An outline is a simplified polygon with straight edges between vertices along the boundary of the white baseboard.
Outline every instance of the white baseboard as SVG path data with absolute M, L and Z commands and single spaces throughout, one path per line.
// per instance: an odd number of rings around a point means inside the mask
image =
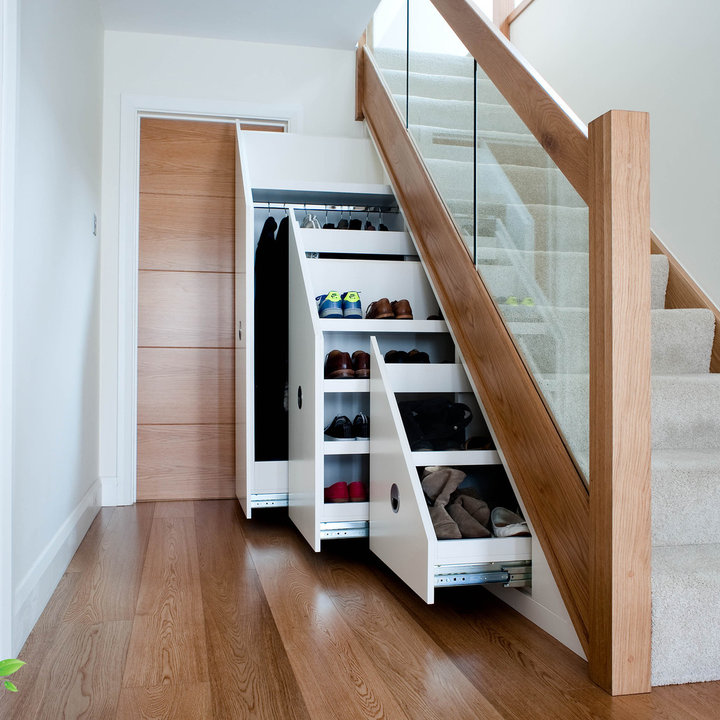
M 13 648 L 15 655 L 19 652 L 48 602 L 101 506 L 101 483 L 99 478 L 91 487 L 39 556 L 29 571 L 19 583 L 14 595 Z
M 523 615 L 584 659 L 586 658 L 573 626 L 569 618 L 562 617 L 546 607 L 521 590 L 488 584 L 485 587 L 502 600 Z

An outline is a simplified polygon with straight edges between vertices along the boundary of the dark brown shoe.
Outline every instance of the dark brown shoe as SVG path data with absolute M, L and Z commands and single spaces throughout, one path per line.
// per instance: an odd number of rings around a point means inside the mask
M 352 356 L 352 363 L 356 379 L 357 378 L 368 378 L 370 375 L 370 357 L 368 353 L 361 350 L 356 350 Z
M 394 315 L 392 307 L 388 298 L 382 298 L 372 303 L 371 303 L 367 309 L 366 315 L 366 319 L 378 319 L 393 318 Z
M 413 319 L 413 313 L 409 301 L 405 299 L 392 301 L 391 308 L 395 319 Z
M 325 379 L 330 379 L 351 378 L 355 377 L 351 358 L 349 353 L 338 350 L 333 350 L 326 356 L 324 373 Z
M 413 363 L 428 363 L 430 362 L 428 353 L 417 349 L 412 349 L 408 354 L 408 362 Z

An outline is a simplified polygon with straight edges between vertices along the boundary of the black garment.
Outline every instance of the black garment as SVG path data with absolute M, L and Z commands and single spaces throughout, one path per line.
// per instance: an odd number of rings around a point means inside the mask
M 288 371 L 288 218 L 283 218 L 275 238 L 276 220 L 268 216 L 261 233 L 255 255 L 255 292 L 254 315 L 255 343 L 255 445 L 256 461 L 286 460 L 288 456 L 288 416 L 285 399 Z
M 410 446 L 412 451 L 431 450 L 460 450 L 465 440 L 465 429 L 472 420 L 473 414 L 466 404 L 452 402 L 441 397 L 431 397 L 419 400 L 401 401 L 398 405 Z

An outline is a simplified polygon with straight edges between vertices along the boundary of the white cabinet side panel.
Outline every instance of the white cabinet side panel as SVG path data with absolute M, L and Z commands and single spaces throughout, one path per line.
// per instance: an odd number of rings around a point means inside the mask
M 289 492 L 288 503 L 290 519 L 315 551 L 320 551 L 320 526 L 323 498 L 322 433 L 318 431 L 322 421 L 323 361 L 322 336 L 316 329 L 316 324 L 306 297 L 307 293 L 303 269 L 304 251 L 297 247 L 293 224 L 291 221 L 289 232 L 289 378 L 288 394 L 289 414 Z M 299 402 L 300 392 L 302 396 L 302 407 Z M 313 306 L 312 312 L 318 314 Z
M 410 451 L 392 389 L 386 386 L 379 350 L 374 336 L 371 340 L 370 407 L 371 446 L 370 457 L 370 495 L 369 520 L 370 550 L 376 555 L 413 590 L 429 604 L 434 601 L 434 557 L 437 542 L 417 475 L 410 458 Z M 391 487 L 397 485 L 399 502 L 395 513 L 391 504 Z
M 253 310 L 254 282 L 254 234 L 252 197 L 243 135 L 238 122 L 235 167 L 235 326 L 234 330 L 235 344 L 235 450 L 236 495 L 247 518 L 251 517 L 250 497 L 253 491 L 254 463 L 254 348 L 252 328 L 249 315 Z

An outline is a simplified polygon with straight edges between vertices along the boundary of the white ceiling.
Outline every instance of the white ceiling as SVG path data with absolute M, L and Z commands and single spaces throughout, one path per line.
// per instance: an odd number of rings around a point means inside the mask
M 106 29 L 111 30 L 178 35 L 331 48 L 353 49 L 380 0 L 99 0 Z

